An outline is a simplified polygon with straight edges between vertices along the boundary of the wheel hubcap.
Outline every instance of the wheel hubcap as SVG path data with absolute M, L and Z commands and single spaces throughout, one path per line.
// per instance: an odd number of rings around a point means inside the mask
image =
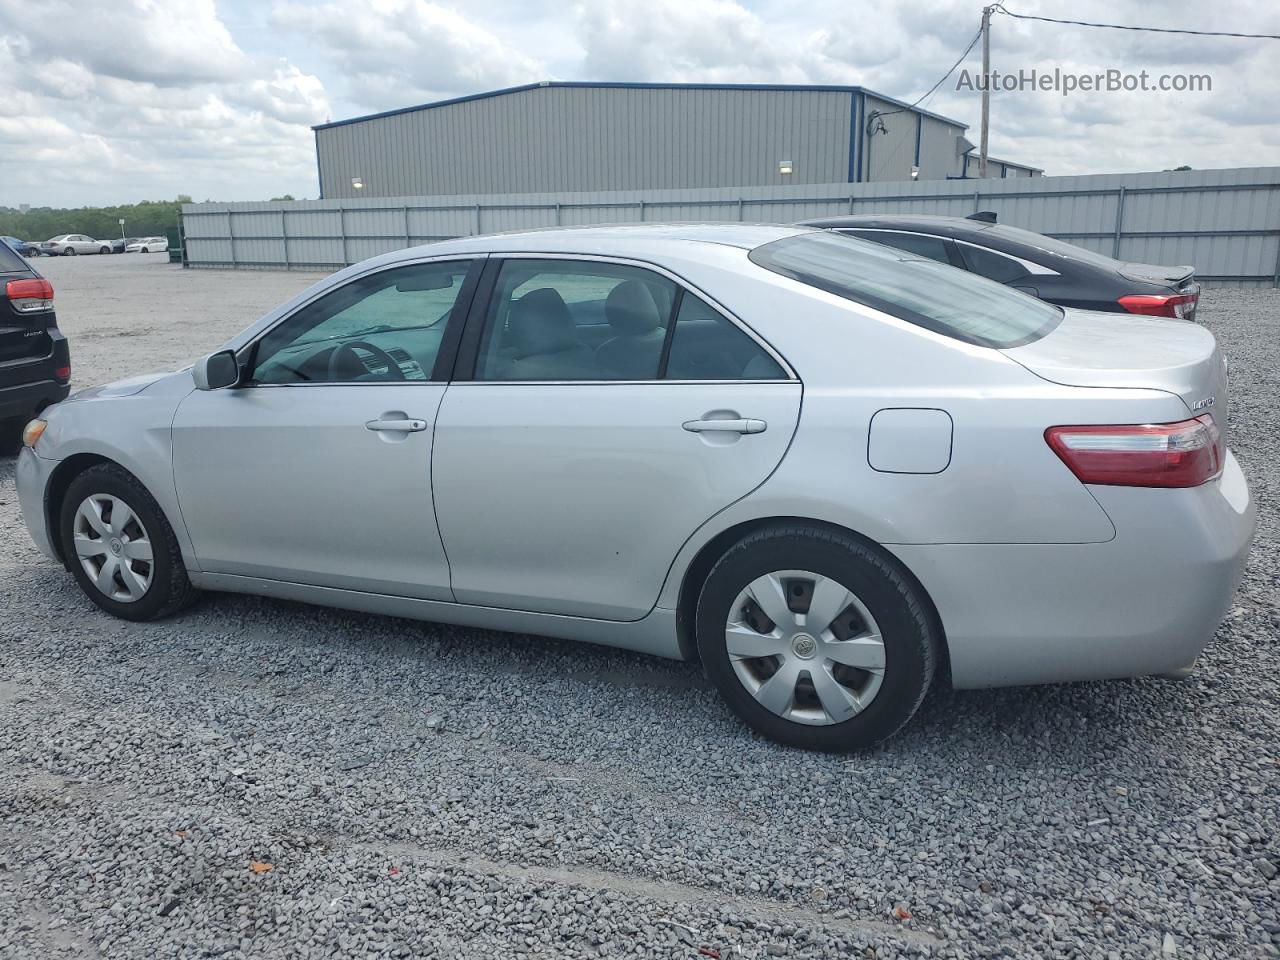
M 752 581 L 736 598 L 726 622 L 726 646 L 735 675 L 756 700 L 772 712 L 796 723 L 826 725 L 846 721 L 866 709 L 880 690 L 885 670 L 885 650 L 879 627 L 868 609 L 854 593 L 835 580 L 808 571 L 771 572 Z
M 99 591 L 114 600 L 121 602 L 133 602 L 142 598 L 150 587 L 154 570 L 152 545 L 146 530 L 137 516 L 122 499 L 108 495 L 93 495 L 83 500 L 75 514 L 72 533 L 73 546 L 82 568 Z

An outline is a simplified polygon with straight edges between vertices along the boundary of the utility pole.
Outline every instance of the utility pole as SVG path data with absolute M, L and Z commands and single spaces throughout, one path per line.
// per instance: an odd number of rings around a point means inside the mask
M 986 179 L 988 175 L 988 151 L 990 84 L 990 25 L 992 6 L 985 6 L 982 12 L 981 28 L 982 38 L 982 71 L 983 79 L 981 109 L 981 121 L 979 167 L 979 179 Z

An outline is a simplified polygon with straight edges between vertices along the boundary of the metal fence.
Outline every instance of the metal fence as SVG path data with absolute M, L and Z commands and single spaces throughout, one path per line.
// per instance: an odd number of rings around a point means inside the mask
M 183 216 L 187 263 L 192 267 L 331 270 L 389 251 L 452 237 L 521 229 L 617 222 L 670 221 L 786 222 L 851 213 L 912 213 L 962 216 L 978 210 L 994 210 L 1001 222 L 1044 233 L 1123 260 L 1163 264 L 1194 264 L 1203 280 L 1253 286 L 1280 286 L 1280 167 L 1005 180 L 970 180 L 585 193 L 346 199 L 340 200 L 184 205 Z

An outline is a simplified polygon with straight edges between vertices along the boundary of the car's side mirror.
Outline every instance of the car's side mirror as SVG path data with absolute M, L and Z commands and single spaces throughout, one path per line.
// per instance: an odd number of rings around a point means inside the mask
M 230 350 L 222 350 L 199 359 L 192 367 L 192 376 L 197 389 L 205 391 L 220 389 L 236 385 L 240 378 L 240 371 L 234 352 Z

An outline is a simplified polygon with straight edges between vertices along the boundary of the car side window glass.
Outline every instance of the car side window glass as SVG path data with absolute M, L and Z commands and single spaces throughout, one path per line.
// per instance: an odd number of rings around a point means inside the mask
M 910 254 L 950 265 L 951 261 L 944 240 L 936 237 L 882 230 L 868 230 L 864 231 L 847 231 L 851 236 L 891 246 Z
M 962 256 L 970 271 L 1001 283 L 1009 283 L 1028 275 L 1026 268 L 1016 260 L 984 248 L 962 244 L 958 244 Z
M 669 320 L 676 295 L 676 285 L 658 274 L 638 267 L 600 262 L 545 259 L 504 260 L 490 299 L 476 367 L 477 381 L 657 380 Z
M 692 293 L 685 291 L 682 295 L 666 366 L 666 378 L 672 380 L 765 380 L 786 379 L 786 373 L 774 358 L 746 333 L 714 308 Z
M 314 382 L 429 381 L 447 326 L 470 267 L 470 261 L 450 261 L 409 265 L 355 278 L 304 307 L 266 334 L 258 343 L 248 383 L 283 384 Z

